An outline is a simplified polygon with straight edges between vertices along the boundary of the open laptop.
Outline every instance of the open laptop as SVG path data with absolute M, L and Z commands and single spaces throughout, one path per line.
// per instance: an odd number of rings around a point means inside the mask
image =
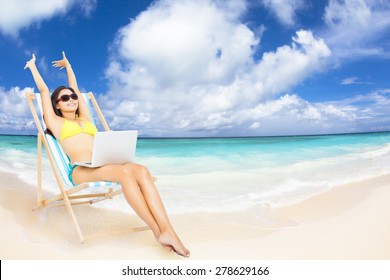
M 92 168 L 97 167 L 109 164 L 121 164 L 134 161 L 138 132 L 137 130 L 130 130 L 126 131 L 110 131 L 96 132 L 94 138 L 94 142 L 91 162 L 74 162 L 78 165 Z

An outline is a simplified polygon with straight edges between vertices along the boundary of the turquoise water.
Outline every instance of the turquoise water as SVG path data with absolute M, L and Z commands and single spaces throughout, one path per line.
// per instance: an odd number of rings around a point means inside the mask
M 136 160 L 147 166 L 153 175 L 158 177 L 157 184 L 168 210 L 172 213 L 208 212 L 225 212 L 242 210 L 259 206 L 279 207 L 300 201 L 319 192 L 323 192 L 343 184 L 384 174 L 389 171 L 390 157 L 390 133 L 368 133 L 362 134 L 280 137 L 236 138 L 165 139 L 138 139 Z M 14 173 L 30 184 L 36 185 L 36 136 L 8 136 L 0 135 L 0 170 Z M 46 190 L 57 192 L 55 182 L 48 161 L 44 160 L 44 183 Z

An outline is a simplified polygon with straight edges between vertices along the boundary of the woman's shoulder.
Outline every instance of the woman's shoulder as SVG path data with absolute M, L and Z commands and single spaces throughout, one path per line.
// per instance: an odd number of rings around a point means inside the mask
M 78 119 L 91 122 L 91 117 L 89 116 L 82 115 L 78 115 L 77 114 L 76 119 Z
M 51 133 L 56 139 L 60 139 L 61 135 L 61 133 L 63 125 L 66 121 L 66 119 L 58 116 L 58 118 L 56 118 L 51 122 L 47 124 L 47 128 L 49 129 Z

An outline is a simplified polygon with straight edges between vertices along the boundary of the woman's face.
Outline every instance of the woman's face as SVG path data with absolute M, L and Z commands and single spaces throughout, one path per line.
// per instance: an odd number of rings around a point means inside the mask
M 72 112 L 77 110 L 78 106 L 78 100 L 73 98 L 77 97 L 71 90 L 67 89 L 63 89 L 60 93 L 58 97 L 57 104 L 57 109 L 61 110 L 61 112 Z

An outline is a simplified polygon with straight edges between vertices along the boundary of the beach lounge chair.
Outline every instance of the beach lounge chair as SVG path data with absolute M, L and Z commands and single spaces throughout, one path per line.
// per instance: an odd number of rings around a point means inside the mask
M 72 222 L 76 229 L 80 242 L 83 243 L 85 239 L 82 232 L 76 217 L 73 205 L 82 204 L 91 204 L 108 199 L 123 192 L 119 183 L 105 181 L 97 182 L 89 182 L 75 185 L 68 179 L 70 161 L 55 138 L 45 132 L 46 126 L 43 120 L 43 113 L 40 93 L 26 93 L 26 98 L 38 130 L 37 140 L 38 148 L 38 185 L 37 189 L 38 197 L 38 203 L 34 210 L 46 207 L 65 206 Z M 60 193 L 49 198 L 44 198 L 42 190 L 42 143 L 45 148 L 48 159 L 54 172 L 55 178 L 59 188 Z M 92 93 L 82 94 L 88 105 L 90 112 L 92 112 L 91 102 L 105 130 L 109 130 L 107 123 Z M 149 227 L 138 227 L 128 229 L 120 232 L 131 232 L 145 230 Z

